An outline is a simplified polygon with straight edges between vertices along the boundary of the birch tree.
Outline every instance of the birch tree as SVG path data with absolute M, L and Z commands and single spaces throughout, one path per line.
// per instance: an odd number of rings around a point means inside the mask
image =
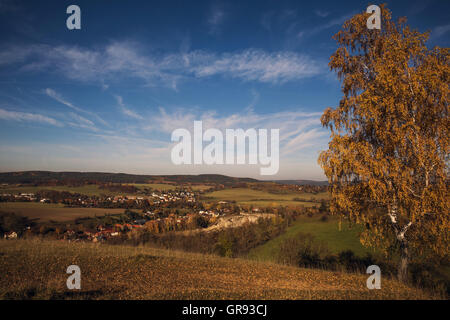
M 329 149 L 320 154 L 319 161 L 329 181 L 332 199 L 331 212 L 345 214 L 350 220 L 365 225 L 365 230 L 361 236 L 361 242 L 366 245 L 379 247 L 385 251 L 392 246 L 398 248 L 400 257 L 398 276 L 401 281 L 407 281 L 407 269 L 412 253 L 419 255 L 430 254 L 448 259 L 449 227 L 449 195 L 448 191 L 449 137 L 450 123 L 448 113 L 449 83 L 449 49 L 437 47 L 428 50 L 426 44 L 429 33 L 421 33 L 406 26 L 406 17 L 393 22 L 391 13 L 385 6 L 381 6 L 381 29 L 368 29 L 366 24 L 369 14 L 364 13 L 356 15 L 345 23 L 340 31 L 333 37 L 339 46 L 330 59 L 330 69 L 336 72 L 342 84 L 343 96 L 336 108 L 328 108 L 322 116 L 321 123 L 331 131 Z

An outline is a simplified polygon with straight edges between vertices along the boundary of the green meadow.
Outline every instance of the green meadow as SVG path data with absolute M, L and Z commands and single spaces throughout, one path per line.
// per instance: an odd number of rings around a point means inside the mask
M 31 202 L 0 202 L 0 212 L 13 212 L 19 215 L 25 216 L 31 219 L 40 219 L 40 221 L 56 221 L 60 222 L 67 221 L 71 221 L 77 218 L 86 217 L 103 216 L 107 214 L 119 214 L 124 212 L 124 209 L 91 208 L 75 208 L 65 207 L 61 204 L 51 204 Z
M 308 193 L 272 193 L 265 191 L 255 190 L 247 188 L 232 188 L 212 192 L 204 195 L 204 199 L 207 201 L 235 201 L 241 204 L 265 206 L 295 206 L 302 205 L 308 207 L 320 205 L 320 201 L 324 199 L 328 199 L 328 193 L 325 192 L 316 194 Z M 318 201 L 316 202 L 310 202 L 310 200 Z M 300 201 L 302 200 L 309 200 L 307 201 Z
M 162 191 L 172 191 L 178 188 L 185 187 L 189 187 L 193 189 L 191 190 L 198 191 L 204 190 L 210 188 L 210 186 L 206 185 L 191 185 L 191 186 L 180 184 L 170 184 L 158 183 L 140 184 L 136 183 L 134 184 L 130 184 L 141 190 L 146 189 L 152 189 Z
M 0 188 L 0 193 L 15 193 L 13 194 L 22 193 L 35 193 L 41 190 L 64 191 L 82 194 L 90 196 L 96 195 L 107 194 L 112 194 L 114 193 L 106 189 L 101 189 L 96 185 L 85 185 L 80 187 L 62 186 L 28 186 L 10 187 Z
M 373 253 L 373 250 L 363 247 L 359 240 L 359 234 L 361 231 L 361 227 L 357 225 L 350 227 L 348 222 L 343 221 L 341 225 L 341 230 L 339 230 L 339 219 L 335 217 L 328 218 L 328 221 L 320 221 L 320 217 L 299 217 L 286 231 L 286 232 L 262 245 L 251 250 L 249 254 L 249 258 L 257 260 L 270 261 L 275 261 L 281 244 L 285 239 L 295 237 L 301 233 L 313 235 L 317 241 L 325 243 L 330 251 L 336 254 L 345 250 L 352 250 L 358 256 L 362 257 L 369 252 Z

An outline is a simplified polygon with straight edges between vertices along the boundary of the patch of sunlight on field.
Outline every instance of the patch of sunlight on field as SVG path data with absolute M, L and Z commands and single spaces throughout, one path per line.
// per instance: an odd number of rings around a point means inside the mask
M 195 191 L 201 191 L 206 190 L 212 187 L 213 186 L 207 185 L 191 185 L 193 186 L 189 186 Z
M 283 193 L 279 194 L 245 188 L 233 188 L 231 189 L 226 189 L 212 192 L 204 195 L 206 201 L 235 201 L 239 203 L 264 206 L 295 206 L 302 205 L 306 207 L 310 207 L 319 205 L 320 200 L 330 198 L 327 192 L 315 194 L 309 193 Z M 318 202 L 300 201 L 302 200 L 313 200 Z
M 356 225 L 350 228 L 348 222 L 342 222 L 342 230 L 339 232 L 338 223 L 338 218 L 332 217 L 327 222 L 322 222 L 319 217 L 301 217 L 296 221 L 281 235 L 250 251 L 249 256 L 252 259 L 270 261 L 276 261 L 279 249 L 281 244 L 285 239 L 293 237 L 301 233 L 308 233 L 314 236 L 316 240 L 324 242 L 332 253 L 338 254 L 340 252 L 346 250 L 352 250 L 358 256 L 363 257 L 369 252 L 374 253 L 371 249 L 362 246 L 359 240 L 359 234 L 361 231 L 361 227 Z
M 77 193 L 90 196 L 95 195 L 106 194 L 104 195 L 115 194 L 107 189 L 99 189 L 98 185 L 86 185 L 78 187 L 62 186 L 34 186 L 12 187 L 0 188 L 0 193 L 35 193 L 42 190 L 65 191 L 73 193 Z
M 277 207 L 281 206 L 286 207 L 293 207 L 298 206 L 309 207 L 318 206 L 321 204 L 314 202 L 297 201 L 285 200 L 254 200 L 252 201 L 239 201 L 239 204 L 251 205 L 255 206 L 266 207 Z
M 89 208 L 67 208 L 60 204 L 50 204 L 31 202 L 0 202 L 0 211 L 5 212 L 11 212 L 33 219 L 37 218 L 43 221 L 47 221 L 51 220 L 58 221 L 70 221 L 82 217 L 87 217 L 102 216 L 106 214 L 119 214 L 124 212 L 124 209 Z
M 146 189 L 151 189 L 163 191 L 169 191 L 174 190 L 182 186 L 180 185 L 165 184 L 159 183 L 148 183 L 144 184 L 138 183 L 132 183 L 134 184 L 129 184 L 127 185 L 132 185 L 139 189 L 144 190 L 142 189 L 148 188 Z
M 151 189 L 153 189 L 163 191 L 170 191 L 174 190 L 178 188 L 185 188 L 189 187 L 193 189 L 191 190 L 198 191 L 205 190 L 210 188 L 212 186 L 204 185 L 194 185 L 174 184 L 164 184 L 160 183 L 142 184 L 134 183 L 136 184 L 130 184 L 142 190 L 146 188 Z

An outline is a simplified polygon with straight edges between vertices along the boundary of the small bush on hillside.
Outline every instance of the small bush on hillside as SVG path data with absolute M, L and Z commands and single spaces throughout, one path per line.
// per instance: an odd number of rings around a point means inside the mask
M 312 268 L 321 266 L 323 260 L 328 254 L 328 249 L 325 244 L 317 242 L 312 235 L 300 233 L 297 237 L 284 240 L 280 247 L 278 258 L 278 261 L 281 263 L 303 267 L 308 267 Z
M 233 255 L 233 245 L 234 247 L 233 239 L 229 238 L 226 234 L 221 234 L 219 237 L 217 242 L 215 246 L 215 250 L 220 256 L 227 257 L 232 257 Z

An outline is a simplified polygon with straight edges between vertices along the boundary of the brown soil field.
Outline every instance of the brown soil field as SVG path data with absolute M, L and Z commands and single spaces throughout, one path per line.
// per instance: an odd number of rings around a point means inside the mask
M 304 269 L 242 259 L 235 259 L 142 247 L 112 246 L 101 244 L 30 240 L 0 240 L 0 269 L 2 273 L 0 280 L 0 298 L 5 299 L 426 299 L 433 298 L 418 289 L 408 287 L 394 280 L 382 279 L 381 290 L 369 290 L 366 286 L 367 275 L 362 275 L 311 269 Z M 66 286 L 67 277 L 66 268 L 73 263 L 81 268 L 81 290 L 69 290 Z
M 31 219 L 38 218 L 42 221 L 47 221 L 52 220 L 60 222 L 63 221 L 70 221 L 82 217 L 102 216 L 106 214 L 116 214 L 123 213 L 125 209 L 115 209 L 93 208 L 67 208 L 62 205 L 54 204 L 47 204 L 31 202 L 0 202 L 0 212 L 13 212 L 19 215 L 26 216 Z

